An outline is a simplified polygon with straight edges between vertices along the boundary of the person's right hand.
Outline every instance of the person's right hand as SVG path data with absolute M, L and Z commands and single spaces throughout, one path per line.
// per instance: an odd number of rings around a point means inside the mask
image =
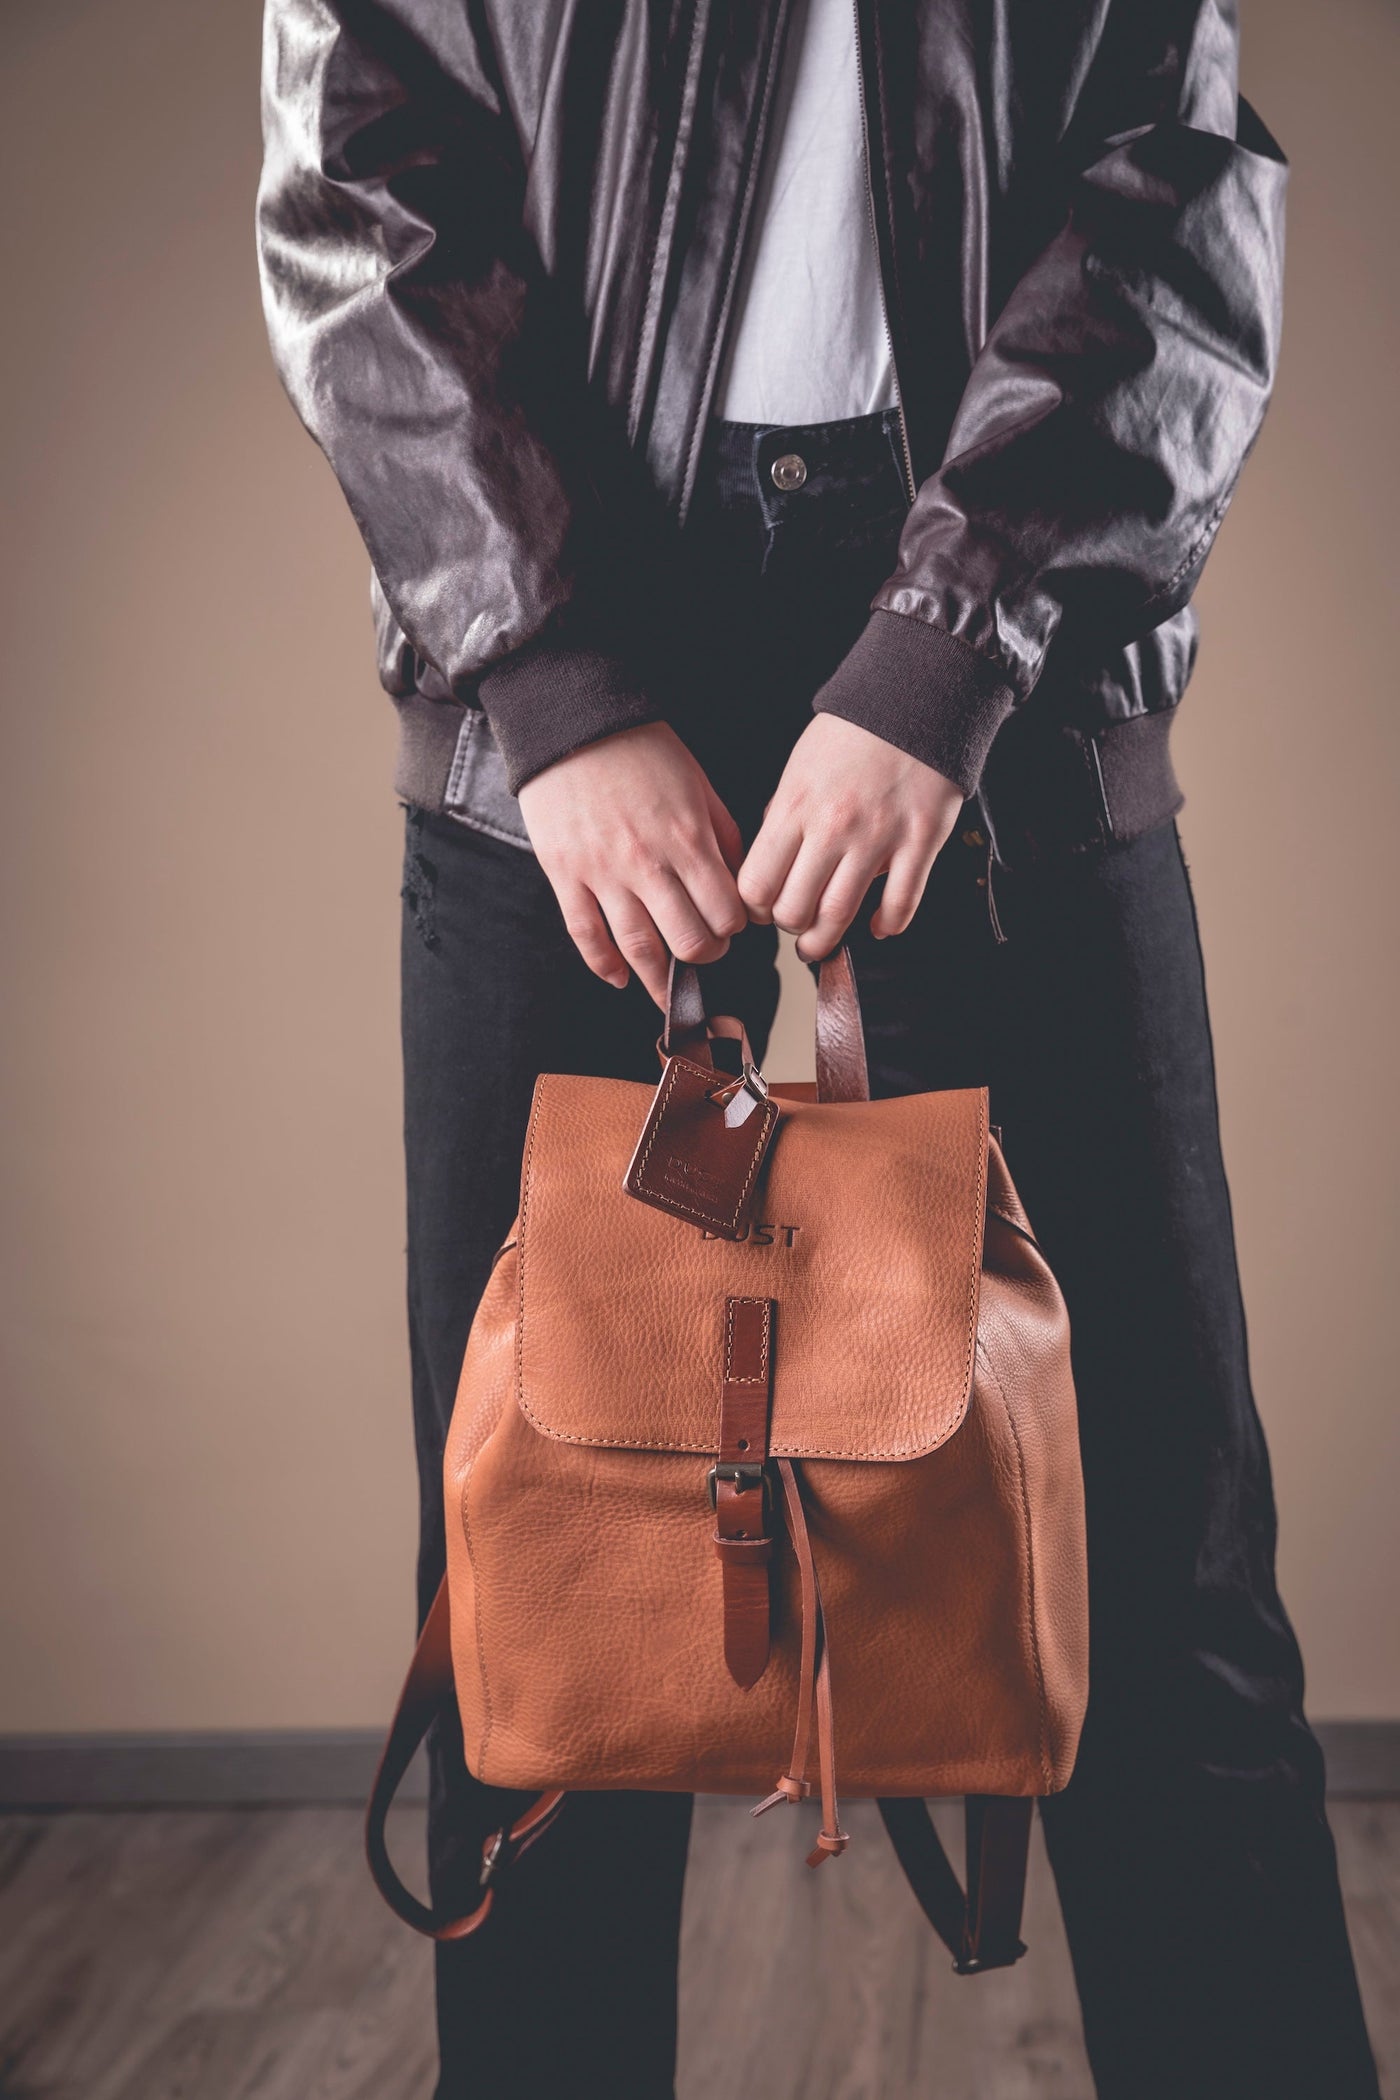
M 743 852 L 738 828 L 695 758 L 667 724 L 653 723 L 622 731 L 580 748 L 530 779 L 520 791 L 519 801 L 533 848 L 555 892 L 567 930 L 591 971 L 621 989 L 634 969 L 659 1007 L 666 1004 L 669 953 L 686 962 L 713 962 L 749 917 L 734 880 Z

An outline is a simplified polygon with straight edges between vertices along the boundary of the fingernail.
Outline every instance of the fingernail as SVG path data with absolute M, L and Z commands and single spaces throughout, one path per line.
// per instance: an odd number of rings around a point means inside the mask
M 615 988 L 620 990 L 626 988 L 630 980 L 629 972 L 620 972 L 609 975 L 606 981 Z

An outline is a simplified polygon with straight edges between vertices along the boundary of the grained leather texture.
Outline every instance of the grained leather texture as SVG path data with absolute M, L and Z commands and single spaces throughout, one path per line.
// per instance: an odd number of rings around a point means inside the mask
M 755 1294 L 776 1299 L 779 1342 L 770 1439 L 775 1457 L 910 1458 L 946 1440 L 961 1419 L 970 1390 L 984 1204 L 986 1096 L 976 1089 L 876 1102 L 786 1103 L 767 1160 L 759 1212 L 774 1229 L 770 1244 L 709 1239 L 622 1192 L 622 1177 L 651 1098 L 644 1084 L 547 1074 L 537 1082 L 522 1174 L 516 1397 L 535 1429 L 570 1442 L 712 1453 L 716 1434 L 715 1334 L 725 1298 Z
M 1087 1621 L 1082 1492 L 1064 1302 L 1025 1221 L 976 1091 L 877 1103 L 790 1104 L 771 1158 L 777 1193 L 809 1199 L 814 1252 L 782 1279 L 787 1250 L 714 1242 L 624 1196 L 617 1166 L 645 1111 L 647 1088 L 549 1077 L 537 1100 L 523 1237 L 504 1248 L 473 1325 L 445 1461 L 454 1674 L 470 1768 L 486 1782 L 517 1788 L 645 1788 L 765 1793 L 788 1763 L 801 1683 L 798 1562 L 781 1527 L 771 1565 L 772 1643 L 766 1669 L 747 1690 L 729 1673 L 722 1644 L 723 1582 L 705 1481 L 718 1438 L 716 1347 L 725 1298 L 748 1287 L 774 1300 L 773 1451 L 836 1447 L 859 1456 L 801 1460 L 802 1493 L 822 1592 L 843 1791 L 857 1796 L 1044 1795 L 1069 1779 L 1087 1694 Z M 523 1387 L 534 1417 L 520 1405 L 522 1266 L 527 1317 Z M 864 1302 L 841 1280 L 842 1263 L 857 1264 Z M 969 1264 L 977 1287 L 971 1327 L 966 1298 Z M 970 1383 L 957 1367 L 970 1344 Z
M 824 1102 L 870 1099 L 869 1077 L 859 997 L 849 950 L 843 942 L 821 964 L 816 1015 L 815 1059 L 817 1078 L 817 1097 Z

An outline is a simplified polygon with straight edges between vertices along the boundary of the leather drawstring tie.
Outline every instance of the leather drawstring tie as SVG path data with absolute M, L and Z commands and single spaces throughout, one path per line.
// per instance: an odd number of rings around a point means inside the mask
M 799 1568 L 801 1591 L 801 1642 L 798 1711 L 790 1770 L 778 1778 L 774 1791 L 750 1811 L 755 1817 L 784 1801 L 795 1802 L 808 1797 L 812 1789 L 806 1775 L 815 1712 L 823 1822 L 814 1849 L 806 1859 L 812 1868 L 845 1850 L 850 1837 L 841 1829 L 835 1777 L 834 1719 L 827 1632 L 816 1569 L 798 1481 L 791 1460 L 780 1457 L 775 1460 L 783 1486 L 789 1531 Z

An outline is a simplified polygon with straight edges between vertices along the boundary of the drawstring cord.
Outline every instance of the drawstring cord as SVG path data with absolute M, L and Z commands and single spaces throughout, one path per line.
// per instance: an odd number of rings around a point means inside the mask
M 797 1476 L 790 1460 L 780 1457 L 776 1461 L 784 1492 L 790 1535 L 799 1566 L 801 1601 L 801 1642 L 798 1708 L 793 1750 L 789 1771 L 778 1778 L 773 1792 L 750 1811 L 756 1817 L 782 1802 L 794 1802 L 809 1797 L 812 1788 L 806 1776 L 815 1711 L 822 1813 L 822 1824 L 814 1850 L 808 1855 L 807 1864 L 814 1867 L 845 1850 L 850 1838 L 841 1828 L 836 1785 L 833 1707 L 828 1640 L 820 1589 Z

